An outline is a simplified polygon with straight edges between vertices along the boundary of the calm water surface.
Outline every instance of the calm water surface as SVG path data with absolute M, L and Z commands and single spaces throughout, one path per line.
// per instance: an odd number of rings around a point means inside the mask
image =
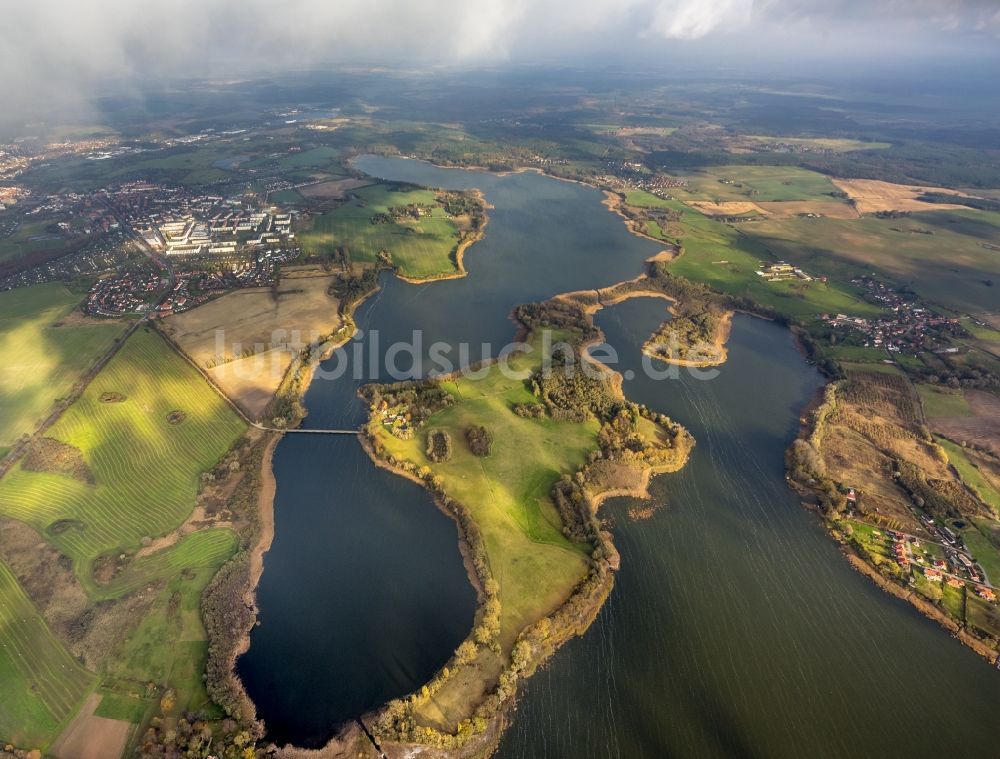
M 795 430 L 798 411 L 821 381 L 795 350 L 787 332 L 767 322 L 737 317 L 728 362 L 715 380 L 649 380 L 639 372 L 639 346 L 663 315 L 663 302 L 644 299 L 624 303 L 599 315 L 598 322 L 637 378 L 625 383 L 629 397 L 666 412 L 690 428 L 699 442 L 688 468 L 653 481 L 654 502 L 665 505 L 652 519 L 633 524 L 620 517 L 614 533 L 624 561 L 615 592 L 588 635 L 569 644 L 529 682 L 499 755 L 507 758 L 535 757 L 804 756 L 928 756 L 960 747 L 962 756 L 996 756 L 1000 676 L 933 625 L 853 572 L 784 484 L 783 452 Z M 445 661 L 470 628 L 475 601 L 458 554 L 456 529 L 419 487 L 374 467 L 353 439 L 287 436 L 276 450 L 276 535 L 258 592 L 262 619 L 238 668 L 274 740 L 318 746 L 343 722 L 419 686 Z M 425 351 L 435 341 L 476 344 L 467 360 L 494 353 L 513 336 L 512 306 L 568 290 L 601 287 L 636 275 L 657 245 L 629 235 L 618 218 L 601 207 L 598 191 L 532 174 L 504 176 L 436 168 L 416 161 L 368 156 L 357 167 L 379 177 L 453 189 L 479 187 L 493 206 L 485 239 L 471 248 L 465 261 L 470 277 L 414 287 L 385 275 L 382 291 L 358 310 L 362 348 L 378 357 L 390 343 L 422 330 Z M 344 378 L 315 380 L 306 396 L 309 427 L 356 426 L 364 419 L 352 370 Z M 620 505 L 608 504 L 607 515 L 625 514 Z

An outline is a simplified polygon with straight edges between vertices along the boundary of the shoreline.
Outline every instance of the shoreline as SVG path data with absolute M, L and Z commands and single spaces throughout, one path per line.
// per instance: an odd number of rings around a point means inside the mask
M 638 285 L 651 279 L 644 273 L 638 277 L 614 285 L 596 290 L 575 291 L 558 295 L 553 298 L 577 304 L 590 318 L 603 309 L 636 298 L 658 298 L 676 305 L 677 299 L 658 290 L 641 288 L 619 292 L 605 299 L 603 293 L 622 286 Z M 723 313 L 711 344 L 718 358 L 704 360 L 694 360 L 660 355 L 648 348 L 649 340 L 643 343 L 642 352 L 646 355 L 667 364 L 691 368 L 708 368 L 723 365 L 728 359 L 728 352 L 726 346 L 730 337 L 735 310 L 730 309 Z M 600 342 L 588 341 L 585 346 L 588 348 Z M 580 302 L 593 296 L 597 300 Z M 675 309 L 671 306 L 667 309 L 672 315 Z
M 991 663 L 998 661 L 998 654 L 968 632 L 964 628 L 927 600 L 923 598 L 883 576 L 866 561 L 854 553 L 845 545 L 841 544 L 841 551 L 852 567 L 861 574 L 867 577 L 878 587 L 885 592 L 907 603 L 923 616 L 936 622 L 951 633 L 952 637 Z
M 611 532 L 600 525 L 596 514 L 609 498 L 630 497 L 645 501 L 650 499 L 649 485 L 656 475 L 678 471 L 688 464 L 692 441 L 679 461 L 655 463 L 633 462 L 625 465 L 638 470 L 639 483 L 632 487 L 584 491 L 585 499 L 584 515 L 593 521 L 593 541 L 604 557 L 595 561 L 587 577 L 560 603 L 539 620 L 529 625 L 518 634 L 517 641 L 528 645 L 531 652 L 528 662 L 519 670 L 509 661 L 501 671 L 500 677 L 513 676 L 513 689 L 484 716 L 479 711 L 490 702 L 491 694 L 470 707 L 469 718 L 480 717 L 486 720 L 484 728 L 470 736 L 460 746 L 443 749 L 444 756 L 468 759 L 490 756 L 503 731 L 510 709 L 515 705 L 521 685 L 569 640 L 585 632 L 599 613 L 614 586 L 614 576 L 620 567 L 620 557 Z M 444 506 L 440 496 L 430 487 L 428 479 L 381 458 L 367 434 L 362 434 L 362 446 L 374 464 L 420 485 L 431 495 L 437 506 L 456 522 L 460 537 L 460 548 L 469 578 L 479 595 L 476 618 L 480 618 L 486 596 L 479 585 L 481 581 L 470 559 L 473 544 L 457 516 Z M 593 362 L 608 373 L 613 395 L 623 400 L 622 375 L 588 354 L 588 346 L 605 338 L 598 327 L 598 337 L 580 344 L 581 359 Z M 419 741 L 400 742 L 383 737 L 382 745 L 397 747 L 409 757 L 442 756 L 441 750 Z M 427 683 L 435 683 L 443 674 L 469 665 L 457 664 L 452 656 Z M 544 641 L 534 640 L 534 629 L 547 619 L 552 631 Z M 389 708 L 385 705 L 366 717 L 374 722 Z M 639 295 L 626 293 L 622 299 Z
M 950 632 L 952 637 L 991 664 L 1000 664 L 1000 654 L 967 631 L 965 627 L 947 614 L 931 601 L 879 572 L 877 568 L 858 554 L 838 531 L 833 521 L 815 504 L 801 501 L 801 506 L 816 512 L 818 518 L 831 539 L 837 543 L 841 553 L 854 570 L 865 576 L 884 592 L 907 603 L 918 613 Z M 811 441 L 818 413 L 826 403 L 827 391 L 837 385 L 835 380 L 821 385 L 800 411 L 800 425 L 795 440 Z M 788 488 L 801 497 L 816 498 L 819 489 L 791 478 L 791 470 L 786 467 L 786 480 Z
M 656 255 L 666 254 L 670 255 L 667 260 L 671 260 L 679 255 L 679 251 L 676 246 L 661 239 L 652 236 L 639 230 L 639 222 L 627 216 L 622 209 L 626 203 L 617 192 L 601 187 L 599 188 L 606 197 L 601 204 L 624 220 L 626 227 L 630 233 L 638 237 L 646 239 L 661 245 L 669 246 Z

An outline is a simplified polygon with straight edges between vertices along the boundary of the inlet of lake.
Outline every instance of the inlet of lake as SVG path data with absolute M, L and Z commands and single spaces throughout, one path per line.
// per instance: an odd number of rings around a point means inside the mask
M 680 369 L 674 378 L 650 378 L 643 369 L 640 345 L 665 317 L 664 301 L 638 298 L 607 309 L 595 318 L 618 357 L 627 397 L 671 416 L 693 432 L 698 445 L 683 471 L 654 479 L 651 517 L 630 522 L 623 500 L 606 503 L 601 516 L 610 519 L 623 562 L 613 593 L 590 630 L 561 649 L 524 687 L 497 756 L 509 759 L 608 757 L 930 757 L 952 752 L 971 757 L 997 756 L 1000 673 L 915 611 L 851 569 L 814 514 L 804 509 L 785 483 L 783 455 L 797 428 L 800 410 L 822 383 L 781 326 L 742 315 L 735 318 L 727 361 L 710 380 Z M 261 620 L 237 669 L 274 742 L 320 746 L 344 723 L 421 686 L 444 663 L 471 628 L 476 601 L 459 553 L 457 529 L 421 487 L 374 466 L 354 438 L 288 434 L 275 451 L 275 536 L 257 594 Z M 331 357 L 306 392 L 307 427 L 357 427 L 366 413 L 356 394 L 358 385 L 387 377 L 368 365 L 391 345 L 421 332 L 420 357 L 437 342 L 473 347 L 465 361 L 496 353 L 513 338 L 512 307 L 562 292 L 606 286 L 638 275 L 658 244 L 629 234 L 620 218 L 603 207 L 597 190 L 531 173 L 503 175 L 440 168 L 408 159 L 364 156 L 354 166 L 376 177 L 450 189 L 479 188 L 492 206 L 485 238 L 465 256 L 468 277 L 414 286 L 383 274 L 380 291 L 357 310 L 359 333 L 346 353 L 363 352 L 364 373 Z

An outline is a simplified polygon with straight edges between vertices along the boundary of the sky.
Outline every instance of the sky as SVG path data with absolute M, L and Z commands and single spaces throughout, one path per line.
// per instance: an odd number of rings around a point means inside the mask
M 5 3 L 0 30 L 0 102 L 9 116 L 47 107 L 83 108 L 110 87 L 134 87 L 181 78 L 259 75 L 335 64 L 468 67 L 560 61 L 572 64 L 646 60 L 652 64 L 682 57 L 710 65 L 715 60 L 765 61 L 793 66 L 803 58 L 842 61 L 911 59 L 932 61 L 1000 53 L 1000 0 L 419 0 L 366 0 L 360 3 L 337 0 L 31 0 Z

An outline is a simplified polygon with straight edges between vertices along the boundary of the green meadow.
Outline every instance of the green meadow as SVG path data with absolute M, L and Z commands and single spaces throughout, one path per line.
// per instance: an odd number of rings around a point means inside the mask
M 925 415 L 929 417 L 941 416 L 942 417 L 971 416 L 972 412 L 961 390 L 920 383 L 916 387 L 923 406 Z
M 962 447 L 942 437 L 937 437 L 937 441 L 944 449 L 948 456 L 949 461 L 958 473 L 963 483 L 972 491 L 992 510 L 994 514 L 1000 516 L 1000 493 L 991 484 L 968 457 Z M 1000 572 L 995 579 L 1000 580 Z
M 586 548 L 568 540 L 562 533 L 562 521 L 550 497 L 551 488 L 562 474 L 574 472 L 585 463 L 586 455 L 597 447 L 598 421 L 592 420 L 582 423 L 520 417 L 511 410 L 512 404 L 538 402 L 520 380 L 508 378 L 494 365 L 480 379 L 462 378 L 441 385 L 457 400 L 452 406 L 433 415 L 411 440 L 401 440 L 383 430 L 378 438 L 393 456 L 427 467 L 444 480 L 446 493 L 466 506 L 481 529 L 493 575 L 499 583 L 502 608 L 501 639 L 507 647 L 522 630 L 559 606 L 588 571 Z M 446 462 L 432 464 L 425 454 L 428 430 L 446 430 L 453 440 L 453 456 Z M 482 425 L 493 435 L 492 453 L 483 459 L 470 453 L 464 431 L 472 425 Z M 510 366 L 528 373 L 540 363 L 540 343 L 534 340 L 537 349 L 533 356 L 516 355 Z
M 192 513 L 200 474 L 213 466 L 244 430 L 244 424 L 186 361 L 175 354 L 157 334 L 141 328 L 129 340 L 47 434 L 78 449 L 93 475 L 93 484 L 56 473 L 27 471 L 19 464 L 0 483 L 0 512 L 34 526 L 75 561 L 84 584 L 91 583 L 88 568 L 95 558 L 110 551 L 138 548 L 143 537 L 155 537 L 171 530 Z M 100 397 L 107 392 L 125 396 L 121 402 L 105 402 Z M 181 423 L 172 425 L 167 416 L 177 410 L 186 415 Z M 53 535 L 51 526 L 66 519 L 72 526 Z
M 805 218 L 772 219 L 745 225 L 740 229 L 779 258 L 784 258 L 812 272 L 846 280 L 861 274 L 876 272 L 899 283 L 909 285 L 925 300 L 964 313 L 990 313 L 998 310 L 1000 279 L 997 275 L 997 253 L 985 247 L 984 242 L 1000 239 L 1000 214 L 970 210 L 915 213 L 904 218 L 884 219 L 868 216 L 859 219 Z
M 82 668 L 55 637 L 38 614 L 6 564 L 0 561 L 0 745 L 10 742 L 17 746 L 40 748 L 46 747 L 96 684 L 96 677 Z
M 825 175 L 792 166 L 741 166 L 712 167 L 675 176 L 687 181 L 687 187 L 671 191 L 679 197 L 685 199 L 712 201 L 751 201 L 755 202 L 817 200 L 831 200 L 830 193 L 838 190 Z
M 778 260 L 771 251 L 732 226 L 716 221 L 677 201 L 667 201 L 667 207 L 681 214 L 680 220 L 669 222 L 664 239 L 680 242 L 682 254 L 670 264 L 671 273 L 707 284 L 720 292 L 749 297 L 795 319 L 809 320 L 821 313 L 843 313 L 861 316 L 874 316 L 881 312 L 880 308 L 864 300 L 856 289 L 845 283 L 795 280 L 768 283 L 755 273 L 763 261 Z
M 316 218 L 311 229 L 300 232 L 299 238 L 305 252 L 310 255 L 321 255 L 337 247 L 347 248 L 353 261 L 376 262 L 381 251 L 387 251 L 401 275 L 418 279 L 453 275 L 458 271 L 455 255 L 459 240 L 459 228 L 438 203 L 434 191 L 421 189 L 397 189 L 388 185 L 378 184 L 356 190 L 347 203 Z M 389 208 L 416 204 L 431 207 L 429 213 L 418 220 L 396 221 L 378 224 L 372 223 L 374 214 L 389 213 Z
M 91 323 L 84 325 L 58 326 L 59 322 L 71 313 L 82 298 L 61 284 L 51 283 L 0 293 L 0 446 L 9 447 L 23 434 L 32 432 L 48 413 L 57 399 L 65 396 L 85 369 L 104 353 L 123 330 L 121 322 Z
M 151 554 L 137 555 L 141 545 L 178 527 L 193 512 L 201 473 L 212 468 L 246 429 L 243 422 L 190 365 L 173 351 L 158 334 L 146 328 L 135 332 L 74 403 L 50 429 L 47 436 L 75 448 L 90 477 L 25 469 L 23 459 L 0 482 L 0 514 L 28 523 L 72 560 L 77 578 L 93 602 L 111 603 L 127 594 L 155 594 L 141 617 L 134 619 L 123 638 L 108 641 L 108 652 L 97 675 L 123 687 L 109 691 L 127 700 L 151 682 L 177 690 L 177 709 L 199 709 L 210 704 L 201 678 L 208 646 L 199 611 L 201 594 L 214 572 L 237 551 L 236 535 L 227 529 L 215 528 L 192 533 Z M 13 681 L 0 706 L 0 738 L 12 739 L 19 723 L 3 711 L 9 701 L 19 710 L 34 709 L 26 718 L 43 732 L 34 742 L 52 741 L 71 704 L 47 721 L 37 719 L 38 693 L 62 689 L 63 671 L 37 666 L 35 680 Z M 92 571 L 97 560 L 121 563 L 110 579 L 99 583 Z M 16 644 L 18 630 L 0 623 L 0 652 Z M 85 673 L 71 675 L 82 684 L 72 694 L 92 686 L 95 678 Z M 9 604 L 17 595 L 8 585 L 0 593 L 0 603 Z M 24 598 L 17 616 L 27 618 L 30 603 Z M 38 656 L 57 657 L 41 645 Z

